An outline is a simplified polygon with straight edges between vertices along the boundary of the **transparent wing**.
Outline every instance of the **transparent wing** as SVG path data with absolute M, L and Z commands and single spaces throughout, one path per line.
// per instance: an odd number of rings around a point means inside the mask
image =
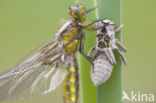
M 52 39 L 44 43 L 38 48 L 34 50 L 31 54 L 26 57 L 18 64 L 6 72 L 0 75 L 0 101 L 3 101 L 9 99 L 24 99 L 36 96 L 45 94 L 56 89 L 56 87 L 60 85 L 64 79 L 67 73 L 64 67 L 65 67 L 61 60 L 61 57 L 62 55 L 60 51 L 60 43 L 56 39 Z

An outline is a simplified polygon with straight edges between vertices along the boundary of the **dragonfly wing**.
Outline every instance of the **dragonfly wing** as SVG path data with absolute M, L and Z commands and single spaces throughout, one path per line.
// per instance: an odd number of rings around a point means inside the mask
M 64 79 L 67 73 L 64 65 L 62 62 L 61 58 L 62 54 L 59 51 L 59 47 L 60 46 L 56 45 L 58 42 L 54 40 L 51 40 L 41 45 L 40 48 L 38 48 L 33 52 L 23 60 L 17 65 L 6 72 L 0 75 L 0 101 L 3 101 L 9 99 L 25 99 L 36 96 L 45 94 L 56 89 L 56 87 L 60 85 Z

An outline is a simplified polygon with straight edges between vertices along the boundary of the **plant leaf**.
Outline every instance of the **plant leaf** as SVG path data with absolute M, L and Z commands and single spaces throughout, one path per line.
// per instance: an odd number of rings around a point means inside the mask
M 108 81 L 100 86 L 96 88 L 93 84 L 90 78 L 90 71 L 91 67 L 88 61 L 84 59 L 85 58 L 80 55 L 79 54 L 80 68 L 81 89 L 81 93 L 82 99 L 81 103 L 96 103 L 96 91 L 97 93 L 97 103 L 122 103 L 121 99 L 122 95 L 122 72 L 121 67 L 122 69 L 121 61 L 120 57 L 115 53 L 114 52 L 116 59 L 117 63 L 114 67 L 113 70 L 112 75 Z M 111 20 L 115 22 L 116 27 L 118 27 L 120 25 L 121 19 L 120 21 L 121 15 L 120 17 L 121 12 L 120 11 L 121 1 L 119 0 L 77 0 L 77 1 L 79 4 L 83 4 L 87 9 L 97 6 L 97 10 L 87 15 L 88 20 L 86 21 L 94 20 L 98 18 L 102 19 L 106 18 Z M 92 47 L 95 42 L 95 38 L 96 32 L 94 32 L 86 31 L 85 34 L 86 39 L 85 44 L 85 52 L 86 52 Z M 120 34 L 117 34 L 117 39 L 121 40 L 120 39 Z
M 96 103 L 96 88 L 93 84 L 91 80 L 90 74 L 91 66 L 89 62 L 80 54 L 79 56 L 78 54 L 78 59 L 80 66 L 80 78 L 81 90 L 80 95 L 82 99 L 81 103 Z M 87 53 L 90 48 L 94 45 L 95 41 L 96 32 L 90 31 L 85 31 L 85 39 L 86 37 L 84 46 L 85 50 L 85 53 Z M 96 5 L 95 0 L 77 0 L 78 4 L 82 4 L 83 5 L 88 9 L 96 7 Z M 87 19 L 86 23 L 90 21 L 96 20 L 97 18 L 96 14 L 96 10 L 93 11 L 87 14 Z
M 122 103 L 121 99 L 122 95 L 122 72 L 121 67 L 122 69 L 121 60 L 118 54 L 114 53 L 116 58 L 117 63 L 116 64 L 113 69 L 112 75 L 111 76 L 108 81 L 107 81 L 103 84 L 101 86 L 97 87 L 97 103 Z M 106 18 L 111 20 L 115 22 L 116 27 L 119 27 L 121 20 L 120 21 L 121 16 L 120 7 L 121 1 L 119 0 L 100 0 L 99 3 L 99 18 Z M 120 40 L 120 34 L 116 34 L 118 39 Z

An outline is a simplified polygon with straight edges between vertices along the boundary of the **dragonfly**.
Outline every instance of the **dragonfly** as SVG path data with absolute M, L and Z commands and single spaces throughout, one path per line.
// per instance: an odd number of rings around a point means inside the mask
M 88 10 L 87 11 L 83 5 L 74 5 L 69 7 L 68 12 L 70 16 L 70 19 L 65 21 L 61 24 L 56 33 L 54 38 L 51 39 L 40 45 L 39 47 L 32 51 L 32 52 L 16 65 L 7 71 L 1 74 L 0 75 L 0 101 L 2 101 L 14 99 L 23 99 L 37 96 L 46 94 L 52 91 L 54 91 L 60 84 L 62 87 L 63 97 L 64 103 L 77 103 L 78 99 L 79 83 L 79 75 L 78 70 L 79 72 L 77 61 L 75 55 L 76 51 L 79 50 L 82 55 L 89 61 L 91 62 L 91 61 L 86 54 L 85 56 L 84 49 L 84 45 L 85 35 L 83 31 L 83 29 L 92 30 L 98 30 L 99 28 L 91 26 L 93 24 L 102 20 L 95 20 L 85 24 L 83 23 L 85 22 L 87 13 L 95 9 L 96 8 L 93 8 Z

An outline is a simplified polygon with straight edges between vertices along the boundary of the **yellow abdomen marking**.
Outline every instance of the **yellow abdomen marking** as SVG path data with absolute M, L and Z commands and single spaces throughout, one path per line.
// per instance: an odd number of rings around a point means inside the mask
M 70 91 L 73 93 L 75 93 L 76 89 L 77 88 L 73 85 L 70 85 Z
M 76 97 L 73 93 L 71 96 L 71 101 L 74 102 L 76 101 Z
M 73 66 L 69 67 L 67 67 L 68 73 L 69 71 L 68 75 L 67 75 L 65 80 L 63 84 L 62 83 L 62 87 L 64 94 L 64 99 L 65 103 L 67 102 L 72 103 L 77 103 L 78 92 L 77 88 L 78 90 L 77 85 L 78 80 L 77 82 L 76 80 L 76 68 Z
M 73 83 L 75 82 L 75 78 L 74 75 L 71 75 L 70 78 L 70 82 Z
M 71 72 L 75 72 L 75 68 L 73 66 L 69 68 L 70 73 Z

